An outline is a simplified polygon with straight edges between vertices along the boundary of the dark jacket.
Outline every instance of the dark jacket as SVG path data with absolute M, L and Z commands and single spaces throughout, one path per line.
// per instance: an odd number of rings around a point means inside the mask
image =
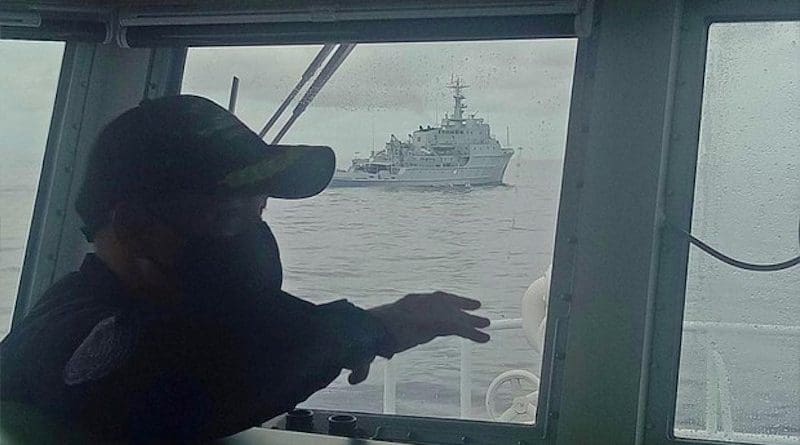
M 23 320 L 16 325 L 0 345 L 0 407 L 26 406 L 57 422 L 105 438 L 146 439 L 157 437 L 192 440 L 225 436 L 259 424 L 290 409 L 335 379 L 341 371 L 371 361 L 377 355 L 391 356 L 383 326 L 368 313 L 343 300 L 317 306 L 279 290 L 255 297 L 233 293 L 215 301 L 191 301 L 171 306 L 155 305 L 130 296 L 116 277 L 96 256 L 89 254 L 78 272 L 71 273 L 52 286 Z

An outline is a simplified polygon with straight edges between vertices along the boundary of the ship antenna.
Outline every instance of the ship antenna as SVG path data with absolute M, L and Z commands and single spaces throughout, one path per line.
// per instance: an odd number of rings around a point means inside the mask
M 455 80 L 451 80 L 451 83 L 447 86 L 454 91 L 453 97 L 454 99 L 454 108 L 453 115 L 451 120 L 456 120 L 461 121 L 463 118 L 463 111 L 467 106 L 462 102 L 465 98 L 462 93 L 462 90 L 467 88 L 470 86 L 461 83 L 461 77 L 456 77 Z

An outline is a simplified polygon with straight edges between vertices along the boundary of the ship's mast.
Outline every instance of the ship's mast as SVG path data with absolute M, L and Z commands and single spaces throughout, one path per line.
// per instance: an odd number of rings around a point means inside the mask
M 462 102 L 465 98 L 461 93 L 463 89 L 469 88 L 469 85 L 461 84 L 461 77 L 453 79 L 451 77 L 451 82 L 448 86 L 448 88 L 452 89 L 454 93 L 453 97 L 454 99 L 454 105 L 453 114 L 450 118 L 450 120 L 461 121 L 463 118 L 463 111 L 467 106 Z

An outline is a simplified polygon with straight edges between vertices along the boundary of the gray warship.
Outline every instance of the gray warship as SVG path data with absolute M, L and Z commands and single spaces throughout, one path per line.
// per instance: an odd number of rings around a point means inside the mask
M 405 142 L 392 135 L 382 151 L 373 151 L 369 157 L 353 159 L 348 169 L 336 171 L 329 187 L 351 187 L 389 185 L 404 186 L 468 186 L 501 184 L 509 161 L 515 150 L 511 148 L 505 148 L 490 134 L 490 126 L 474 114 L 467 115 L 463 90 L 469 87 L 459 77 L 446 86 L 453 91 L 454 105 L 452 115 L 446 114 L 439 127 L 421 127 L 412 133 Z

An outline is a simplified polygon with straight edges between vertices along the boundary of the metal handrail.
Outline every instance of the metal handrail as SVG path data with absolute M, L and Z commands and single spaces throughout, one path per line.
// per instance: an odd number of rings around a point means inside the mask
M 699 321 L 684 321 L 683 326 L 685 332 L 706 332 L 711 331 L 718 332 L 752 333 L 766 335 L 775 335 L 789 337 L 800 337 L 800 325 L 783 325 L 761 324 Z
M 727 366 L 719 353 L 708 340 L 706 343 L 708 359 L 706 378 L 717 383 L 712 390 L 707 391 L 706 401 L 706 430 L 675 430 L 683 437 L 711 439 L 722 437 L 732 438 L 741 440 L 757 438 L 759 442 L 800 444 L 800 438 L 759 434 L 740 433 L 733 431 L 729 382 L 727 376 Z M 683 325 L 684 332 L 701 333 L 743 333 L 769 336 L 790 337 L 800 337 L 800 326 L 700 321 L 685 321 Z M 472 342 L 461 338 L 460 343 L 460 368 L 459 372 L 460 382 L 460 417 L 464 419 L 469 418 L 472 405 Z M 396 414 L 396 395 L 397 361 L 389 360 L 384 369 L 384 385 L 383 414 Z M 522 329 L 522 318 L 492 320 L 486 331 Z
M 469 410 L 472 405 L 471 393 L 472 359 L 472 342 L 461 338 L 460 343 L 460 410 L 461 418 L 467 418 L 469 414 Z M 383 409 L 384 414 L 396 414 L 396 393 L 397 361 L 389 360 L 384 367 L 384 386 Z M 518 329 L 522 328 L 522 318 L 516 318 L 514 319 L 500 319 L 492 320 L 490 326 L 484 329 L 487 331 L 494 331 Z

